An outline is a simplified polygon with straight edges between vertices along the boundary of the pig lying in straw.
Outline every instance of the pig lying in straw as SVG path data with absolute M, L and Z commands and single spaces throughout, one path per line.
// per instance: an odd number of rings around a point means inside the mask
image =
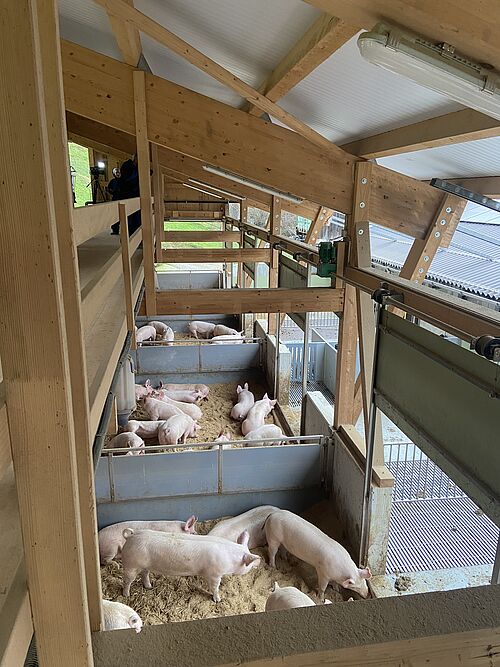
M 102 603 L 104 626 L 105 631 L 121 629 L 134 629 L 138 633 L 141 631 L 143 623 L 139 615 L 130 607 L 122 603 L 102 599 Z
M 254 405 L 255 401 L 253 393 L 249 389 L 248 383 L 245 383 L 242 388 L 239 384 L 237 387 L 237 403 L 233 407 L 231 411 L 231 417 L 236 420 L 244 420 L 247 416 L 249 411 Z
M 313 600 L 307 595 L 295 587 L 289 586 L 281 588 L 277 582 L 275 582 L 273 589 L 266 602 L 265 611 L 274 611 L 301 607 L 316 606 Z M 331 600 L 325 600 L 325 604 L 331 604 Z

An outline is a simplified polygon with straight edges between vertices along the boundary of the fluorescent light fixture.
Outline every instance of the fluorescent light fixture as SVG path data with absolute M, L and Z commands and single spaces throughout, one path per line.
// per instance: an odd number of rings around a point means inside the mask
M 499 72 L 475 62 L 456 52 L 452 45 L 444 43 L 436 43 L 416 34 L 379 22 L 372 31 L 363 33 L 359 37 L 357 43 L 361 54 L 367 61 L 404 76 L 422 85 L 446 96 L 466 106 L 500 120 L 500 76 Z
M 430 181 L 431 186 L 460 197 L 467 200 L 481 205 L 497 212 L 500 212 L 500 201 L 488 197 L 467 189 L 461 186 L 442 179 L 435 178 Z
M 101 161 L 98 161 L 97 163 L 97 167 L 101 169 L 104 169 L 105 167 L 105 162 Z
M 283 199 L 292 203 L 301 204 L 303 200 L 289 193 L 283 192 L 263 185 L 257 182 L 239 176 L 231 172 L 209 165 L 203 165 L 203 169 L 210 173 L 226 178 L 230 180 L 266 193 Z
M 229 197 L 238 200 L 242 200 L 246 198 L 234 194 L 230 192 L 206 183 L 190 178 L 188 182 L 198 186 L 207 187 L 216 192 Z
M 198 191 L 204 194 L 212 196 L 219 199 L 223 199 L 223 197 L 207 191 L 189 184 L 190 183 L 183 183 L 182 185 L 185 187 Z M 202 203 L 203 199 L 199 201 Z

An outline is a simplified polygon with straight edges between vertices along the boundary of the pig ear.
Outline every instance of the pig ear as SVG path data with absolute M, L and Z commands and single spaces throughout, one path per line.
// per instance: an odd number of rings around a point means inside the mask
M 129 617 L 128 622 L 128 623 L 130 627 L 135 629 L 137 631 L 135 632 L 140 632 L 142 628 L 142 623 L 140 618 L 138 615 L 134 614 Z
M 243 390 L 241 386 L 239 384 L 237 387 L 237 394 L 241 393 Z
M 263 397 L 263 401 L 265 399 L 268 399 L 268 395 L 267 392 L 266 392 Z
M 245 530 L 239 535 L 237 539 L 237 543 L 242 545 L 243 546 L 247 547 L 249 540 L 249 535 L 248 531 Z
M 272 592 L 274 592 L 280 589 L 280 587 L 278 583 L 278 582 L 275 581 L 272 588 Z
M 345 588 L 349 588 L 351 587 L 355 584 L 355 580 L 352 578 L 348 578 L 350 579 L 346 579 L 341 585 Z
M 372 574 L 370 568 L 369 567 L 362 569 L 358 569 L 359 574 L 362 579 L 370 579 L 372 578 Z
M 197 520 L 197 518 L 193 515 L 191 515 L 187 520 L 185 523 L 183 530 L 187 532 L 188 531 L 194 526 Z
M 145 387 L 151 387 L 151 383 L 150 379 L 147 379 L 145 383 Z
M 254 562 L 258 560 L 260 560 L 260 556 L 255 555 L 250 553 L 246 554 L 244 554 L 242 558 L 242 563 L 245 565 L 249 565 Z
M 244 389 L 247 390 L 249 389 L 249 385 L 247 381 L 244 385 Z

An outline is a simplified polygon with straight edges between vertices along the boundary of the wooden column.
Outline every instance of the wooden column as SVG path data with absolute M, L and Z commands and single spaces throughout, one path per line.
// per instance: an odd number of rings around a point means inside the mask
M 326 223 L 333 212 L 333 210 L 326 207 L 319 207 L 318 211 L 307 232 L 305 239 L 305 243 L 315 245 L 318 235 L 322 228 Z
M 365 268 L 371 267 L 371 255 L 369 227 L 372 163 L 364 162 L 356 165 L 355 176 L 353 210 L 349 227 L 349 235 L 352 241 L 352 250 L 351 263 L 358 267 Z M 361 384 L 361 388 L 365 434 L 365 442 L 368 431 L 371 383 L 374 357 L 375 326 L 374 305 L 370 294 L 356 288 L 356 296 Z M 385 464 L 380 410 L 377 414 L 373 466 Z
M 161 244 L 164 234 L 164 178 L 158 160 L 158 148 L 156 144 L 151 144 L 151 152 L 153 175 L 154 216 L 155 240 L 154 246 L 155 250 L 155 258 L 156 262 L 162 262 L 162 248 Z
M 60 260 L 64 308 L 66 314 L 66 335 L 71 353 L 69 357 L 74 425 L 75 429 L 78 482 L 87 591 L 91 629 L 95 631 L 102 627 L 101 597 L 101 585 L 97 535 L 97 525 L 93 462 L 89 418 L 89 404 L 86 359 L 83 339 L 80 296 L 80 286 L 76 247 L 73 234 L 72 214 L 73 206 L 67 148 L 67 136 L 64 101 L 62 87 L 62 74 L 59 45 L 59 31 L 53 3 L 37 1 L 38 22 L 44 27 L 40 32 L 40 43 L 44 83 L 54 94 L 44 96 L 52 178 L 55 186 L 53 192 L 56 212 L 56 226 Z
M 64 120 L 47 118 L 60 102 L 61 91 L 56 72 L 46 69 L 56 67 L 57 60 L 42 59 L 41 42 L 45 56 L 49 48 L 58 55 L 57 22 L 54 5 L 45 7 L 39 2 L 40 18 L 34 0 L 10 1 L 3 4 L 0 37 L 5 55 L 0 64 L 0 143 L 0 297 L 0 348 L 9 413 L 9 420 L 28 581 L 40 666 L 45 667 L 60 665 L 92 666 L 92 658 L 80 516 L 72 391 L 74 364 L 70 368 L 68 342 L 75 343 L 73 329 L 66 329 L 66 321 L 78 317 L 78 308 L 69 306 L 76 286 L 63 287 L 63 279 L 72 275 L 73 268 L 64 265 L 68 260 L 68 245 L 59 252 L 59 231 L 61 240 L 70 235 L 57 229 L 57 219 L 68 220 L 68 172 L 62 183 L 57 180 L 59 166 L 66 158 L 66 144 L 49 141 L 47 122 Z M 54 196 L 54 187 L 64 187 L 65 196 Z M 87 449 L 88 437 L 83 433 L 84 440 L 77 445 Z M 78 423 L 76 430 L 80 438 L 82 431 Z
M 120 227 L 120 236 L 121 246 L 122 266 L 124 282 L 124 287 L 127 327 L 128 331 L 134 332 L 135 323 L 134 310 L 133 290 L 131 264 L 131 253 L 130 242 L 128 232 L 126 206 L 122 203 L 118 204 Z M 135 344 L 135 336 L 132 337 L 133 347 Z
M 271 236 L 271 245 L 273 241 L 272 236 L 281 233 L 281 215 L 282 209 L 280 197 L 273 196 L 270 210 L 269 225 Z M 279 252 L 276 250 L 272 250 L 271 255 L 271 261 L 269 265 L 269 287 L 274 288 L 278 287 L 278 270 Z M 276 318 L 274 314 L 268 314 L 268 333 L 272 335 L 276 335 Z
M 141 206 L 141 218 L 143 238 L 143 254 L 145 285 L 146 315 L 154 315 L 156 311 L 155 277 L 153 239 L 153 221 L 151 195 L 150 160 L 147 124 L 146 90 L 145 85 L 145 71 L 133 71 L 134 103 L 139 181 Z

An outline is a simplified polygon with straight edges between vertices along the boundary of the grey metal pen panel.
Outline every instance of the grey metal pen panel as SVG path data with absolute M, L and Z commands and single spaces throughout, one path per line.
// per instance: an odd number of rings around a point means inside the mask
M 113 464 L 113 484 L 112 495 L 115 501 L 170 496 L 182 496 L 194 494 L 206 494 L 217 493 L 218 481 L 217 451 L 187 452 L 130 457 L 122 456 L 114 457 Z
M 388 416 L 474 500 L 493 521 L 500 525 L 500 401 L 496 396 L 500 395 L 500 366 L 477 355 L 397 316 L 384 310 L 381 320 L 380 340 L 376 382 L 376 403 Z
M 136 355 L 137 362 L 136 366 L 138 374 L 152 374 L 192 372 L 207 372 L 240 370 L 257 367 L 260 363 L 259 343 L 250 343 L 238 344 L 228 343 L 230 344 L 212 345 L 208 344 L 196 345 L 150 346 L 144 346 L 138 349 Z
M 96 498 L 98 502 L 111 501 L 111 489 L 110 480 L 109 461 L 108 457 L 103 456 L 99 459 L 95 475 L 95 488 Z M 130 459 L 134 457 L 126 457 Z
M 223 455 L 222 492 L 229 493 L 275 489 L 292 489 L 318 486 L 321 481 L 321 461 L 323 446 L 314 444 L 312 445 L 261 447 L 236 450 L 224 450 Z

